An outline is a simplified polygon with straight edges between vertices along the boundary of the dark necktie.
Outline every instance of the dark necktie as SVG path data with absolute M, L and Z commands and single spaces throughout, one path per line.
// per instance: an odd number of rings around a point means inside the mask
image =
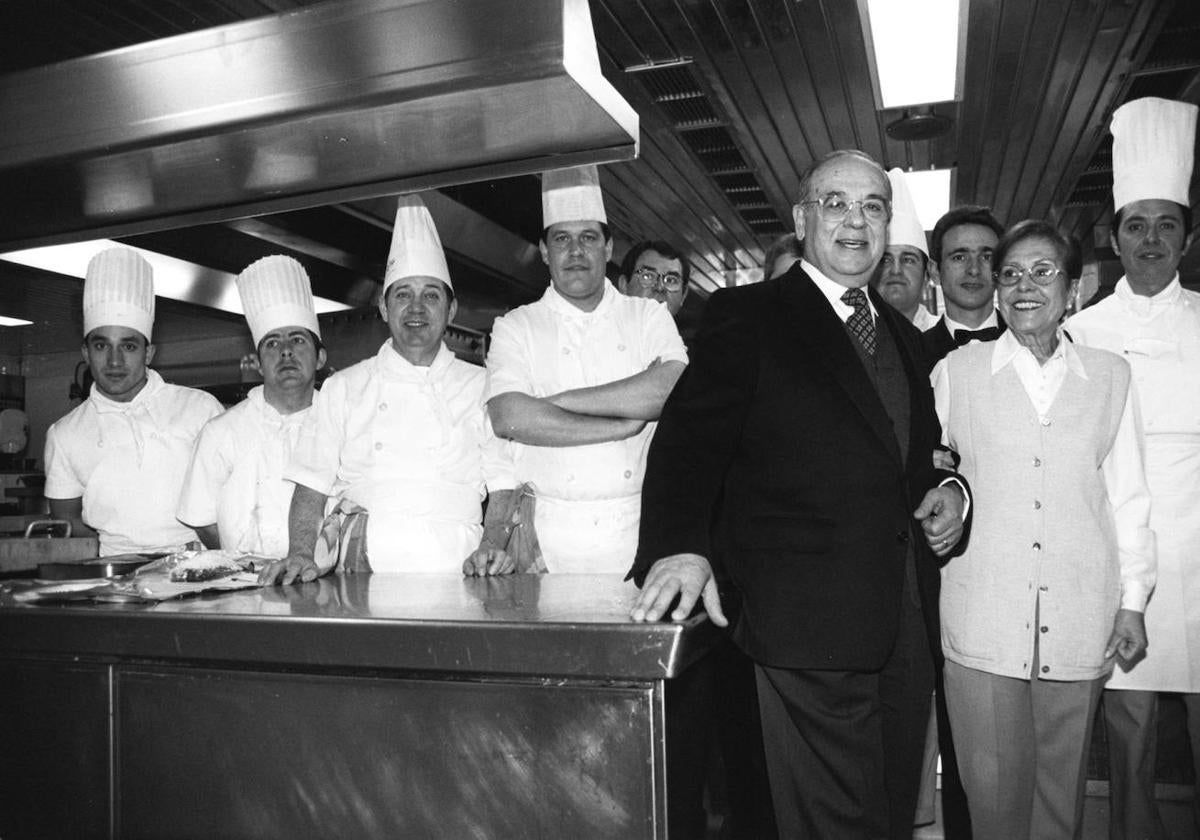
M 953 335 L 956 346 L 960 347 L 972 341 L 979 341 L 983 342 L 995 340 L 1001 335 L 1002 330 L 997 326 L 974 330 L 955 330 Z
M 842 301 L 853 308 L 854 312 L 850 315 L 846 322 L 848 328 L 866 352 L 871 356 L 875 355 L 877 337 L 874 323 L 865 292 L 860 288 L 853 288 L 846 291 L 841 297 Z

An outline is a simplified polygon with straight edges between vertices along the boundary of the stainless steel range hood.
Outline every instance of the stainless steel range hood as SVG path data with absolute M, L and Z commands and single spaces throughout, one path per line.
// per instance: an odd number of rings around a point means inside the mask
M 123 235 L 521 174 L 572 165 L 631 159 L 637 152 L 638 115 L 601 76 L 587 0 L 354 0 L 312 6 L 297 12 L 197 32 L 0 77 L 0 189 L 7 199 L 0 208 L 0 250 Z

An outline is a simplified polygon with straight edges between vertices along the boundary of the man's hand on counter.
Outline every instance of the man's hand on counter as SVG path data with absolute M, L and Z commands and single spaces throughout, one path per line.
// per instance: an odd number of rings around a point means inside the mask
M 515 562 L 504 549 L 491 546 L 480 545 L 463 563 L 463 575 L 468 576 L 490 576 L 510 574 L 515 571 Z
M 262 570 L 258 577 L 258 582 L 263 585 L 305 583 L 313 581 L 320 577 L 320 572 L 319 568 L 312 558 L 299 556 L 290 556 L 282 560 L 273 561 Z
M 678 595 L 678 604 L 669 617 L 674 621 L 682 621 L 690 615 L 698 599 L 702 597 L 705 610 L 714 624 L 723 627 L 729 624 L 723 613 L 717 588 L 711 567 L 706 558 L 696 554 L 678 554 L 658 559 L 652 566 L 631 612 L 631 620 L 639 622 L 659 621 Z

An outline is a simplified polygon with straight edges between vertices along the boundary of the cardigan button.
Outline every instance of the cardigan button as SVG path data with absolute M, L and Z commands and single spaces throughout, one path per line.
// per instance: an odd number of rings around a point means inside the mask
M 1042 506 L 1039 500 L 1034 500 L 1033 506 L 1035 510 L 1040 510 Z
M 897 542 L 904 544 L 908 543 L 910 537 L 908 531 L 902 530 L 897 532 L 896 536 Z
M 1048 632 L 1048 627 L 1046 626 L 1041 626 L 1040 628 L 1040 632 L 1044 634 Z
M 1041 671 L 1043 674 L 1048 673 L 1049 673 L 1051 667 L 1044 665 L 1041 667 Z
M 1032 461 L 1032 465 L 1035 467 L 1040 467 L 1041 463 L 1041 462 L 1040 458 L 1036 457 L 1034 457 Z
M 1032 549 L 1036 551 L 1040 551 L 1041 550 L 1041 546 L 1040 542 L 1034 542 L 1032 546 Z

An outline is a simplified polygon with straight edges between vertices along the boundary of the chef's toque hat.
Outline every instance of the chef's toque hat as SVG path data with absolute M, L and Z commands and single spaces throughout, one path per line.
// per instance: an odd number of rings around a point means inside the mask
M 420 197 L 416 195 L 400 196 L 383 283 L 384 292 L 394 282 L 407 277 L 422 276 L 432 277 L 441 280 L 452 292 L 453 286 L 444 253 L 436 227 L 430 214 Z
M 543 229 L 557 223 L 568 222 L 593 221 L 607 223 L 597 168 L 591 165 L 574 168 L 550 171 L 542 174 L 542 195 Z
M 915 248 L 928 257 L 928 248 L 925 233 L 919 219 L 914 201 L 905 179 L 904 172 L 899 168 L 893 168 L 887 173 L 892 189 L 892 213 L 887 232 L 887 245 L 892 246 L 907 246 Z
M 1198 110 L 1196 105 L 1158 98 L 1148 97 L 1128 102 L 1117 109 L 1112 117 L 1114 183 L 1113 192 L 1115 209 L 1119 210 L 1133 201 L 1149 199 L 1165 199 L 1190 207 L 1189 186 L 1193 169 L 1194 141 Z
M 120 326 L 136 330 L 151 342 L 155 308 L 152 268 L 145 258 L 135 251 L 125 247 L 114 247 L 99 252 L 90 259 L 86 270 L 83 294 L 83 319 L 85 336 L 95 329 L 104 326 Z
M 237 278 L 237 286 L 253 341 L 256 348 L 267 333 L 285 327 L 298 326 L 309 330 L 320 338 L 320 333 L 309 278 L 301 264 L 293 258 L 282 255 L 274 255 L 259 259 L 246 268 Z

